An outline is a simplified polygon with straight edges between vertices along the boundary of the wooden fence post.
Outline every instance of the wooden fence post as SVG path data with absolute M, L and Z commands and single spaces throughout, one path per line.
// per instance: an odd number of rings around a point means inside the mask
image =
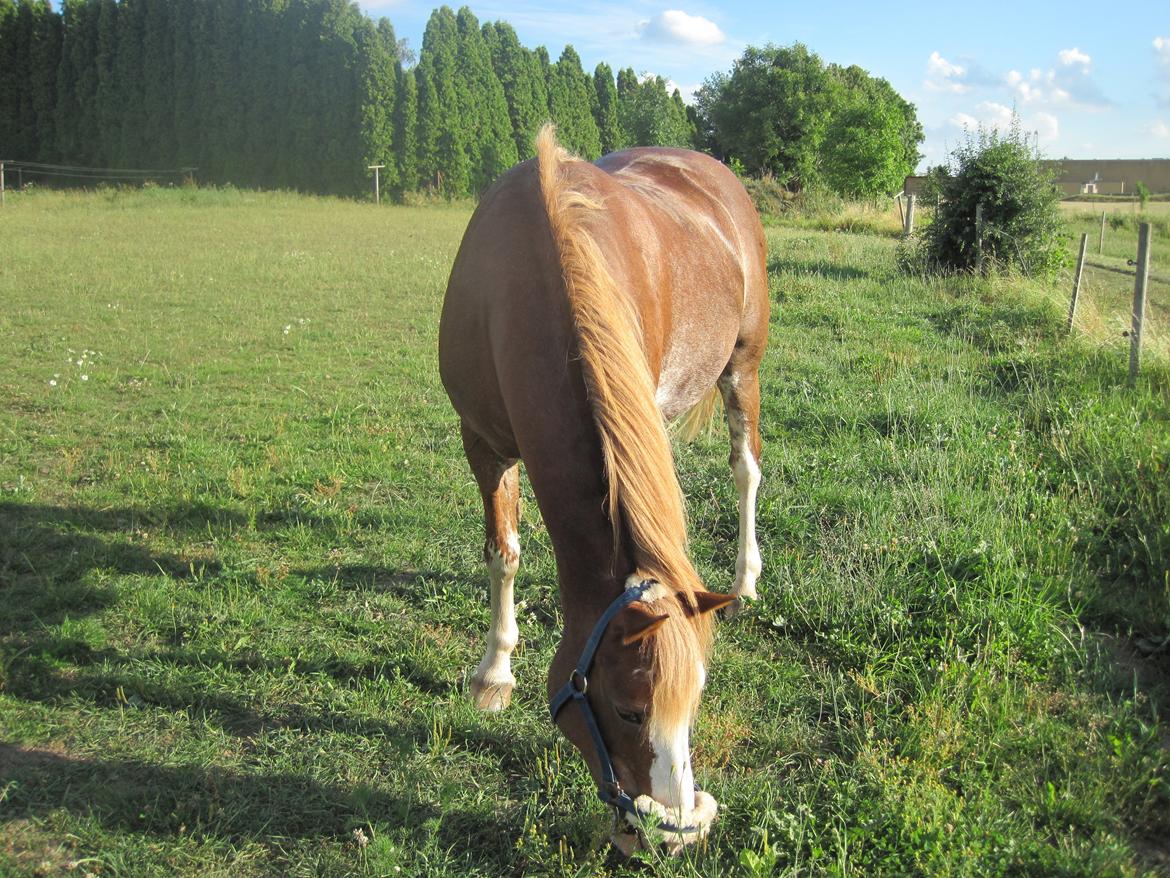
M 983 245 L 983 204 L 979 203 L 976 207 L 975 217 L 976 255 L 975 269 L 977 274 L 982 276 L 984 268 Z
M 0 206 L 3 206 L 5 202 L 5 166 L 4 162 L 0 162 Z
M 908 237 L 912 235 L 914 230 L 914 224 L 916 197 L 913 193 L 907 196 L 907 209 L 905 219 L 905 236 Z
M 1105 232 L 1106 217 L 1106 213 L 1103 209 L 1101 216 L 1098 253 L 1100 256 L 1103 252 L 1103 244 Z
M 1067 330 L 1071 332 L 1074 324 L 1075 312 L 1077 306 L 1087 246 L 1088 233 L 1082 233 L 1072 292 L 1067 321 Z
M 1131 383 L 1135 381 L 1139 370 L 1142 333 L 1145 314 L 1146 292 L 1149 270 L 1151 227 L 1149 223 L 1141 223 L 1139 229 L 1139 240 L 1132 319 L 1129 378 Z

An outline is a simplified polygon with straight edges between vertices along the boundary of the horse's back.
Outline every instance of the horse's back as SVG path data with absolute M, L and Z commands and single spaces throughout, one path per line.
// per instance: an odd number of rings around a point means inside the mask
M 588 227 L 619 289 L 630 298 L 641 319 L 646 358 L 658 385 L 657 401 L 665 417 L 673 418 L 697 402 L 711 388 L 737 345 L 762 345 L 767 325 L 767 290 L 762 231 L 753 205 L 734 175 L 715 159 L 690 151 L 653 148 L 611 153 L 596 163 L 571 162 L 574 189 L 599 203 Z M 505 457 L 518 453 L 507 400 L 534 396 L 547 399 L 566 388 L 574 340 L 557 249 L 551 235 L 534 160 L 516 165 L 485 195 L 470 222 L 451 273 L 440 326 L 440 368 L 444 384 L 461 418 Z
M 647 280 L 641 286 L 631 285 L 642 298 L 643 321 L 656 327 L 646 332 L 647 355 L 658 378 L 657 402 L 668 420 L 688 410 L 712 387 L 736 346 L 762 350 L 767 337 L 768 305 L 764 234 L 754 205 L 736 176 L 719 161 L 698 152 L 667 148 L 640 148 L 610 154 L 597 163 L 639 208 L 635 237 L 647 238 L 645 228 L 653 229 L 652 244 L 638 249 Z

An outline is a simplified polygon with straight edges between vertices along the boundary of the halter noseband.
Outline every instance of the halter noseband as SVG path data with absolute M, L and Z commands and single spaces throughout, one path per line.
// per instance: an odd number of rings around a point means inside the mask
M 634 800 L 622 788 L 614 770 L 608 750 L 592 709 L 585 695 L 588 685 L 588 673 L 591 668 L 596 651 L 611 621 L 622 609 L 641 599 L 655 582 L 646 580 L 637 585 L 626 588 L 608 607 L 597 621 L 586 643 L 579 660 L 565 684 L 555 693 L 550 702 L 551 717 L 554 722 L 562 708 L 571 701 L 576 702 L 592 739 L 601 770 L 601 780 L 598 791 L 600 799 L 620 812 L 624 812 L 642 821 L 654 816 L 638 808 Z M 658 826 L 663 831 L 680 834 L 696 832 L 698 827 L 690 826 L 681 827 L 659 821 Z

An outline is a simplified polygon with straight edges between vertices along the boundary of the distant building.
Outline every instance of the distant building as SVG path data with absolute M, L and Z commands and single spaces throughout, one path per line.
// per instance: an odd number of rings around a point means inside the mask
M 1109 195 L 1123 195 L 1132 194 L 1138 181 L 1144 183 L 1152 193 L 1170 193 L 1170 159 L 1116 160 L 1084 160 L 1062 159 L 1044 162 L 1056 173 L 1055 183 L 1064 195 L 1092 194 Z

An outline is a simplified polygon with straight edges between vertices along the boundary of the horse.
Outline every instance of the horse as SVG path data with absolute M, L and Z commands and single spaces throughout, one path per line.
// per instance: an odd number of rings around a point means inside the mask
M 755 595 L 762 564 L 755 534 L 755 499 L 760 482 L 759 367 L 767 340 L 769 304 L 764 234 L 756 210 L 734 173 L 709 156 L 681 149 L 641 148 L 613 152 L 590 164 L 567 153 L 549 124 L 536 136 L 536 156 L 511 168 L 484 194 L 465 231 L 446 289 L 439 330 L 439 374 L 460 421 L 463 448 L 483 500 L 491 617 L 485 653 L 470 683 L 474 703 L 486 712 L 507 708 L 515 682 L 509 659 L 518 639 L 512 594 L 519 561 L 519 463 L 522 459 L 555 554 L 564 627 L 546 682 L 553 721 L 584 757 L 603 801 L 614 808 L 613 842 L 624 854 L 649 843 L 648 824 L 671 853 L 706 836 L 717 811 L 715 800 L 694 785 L 689 740 L 705 678 L 716 610 L 736 611 Z M 739 497 L 739 541 L 735 581 L 730 595 L 706 590 L 688 555 L 685 508 L 666 423 L 677 418 L 700 424 L 721 398 L 730 433 L 730 462 Z

